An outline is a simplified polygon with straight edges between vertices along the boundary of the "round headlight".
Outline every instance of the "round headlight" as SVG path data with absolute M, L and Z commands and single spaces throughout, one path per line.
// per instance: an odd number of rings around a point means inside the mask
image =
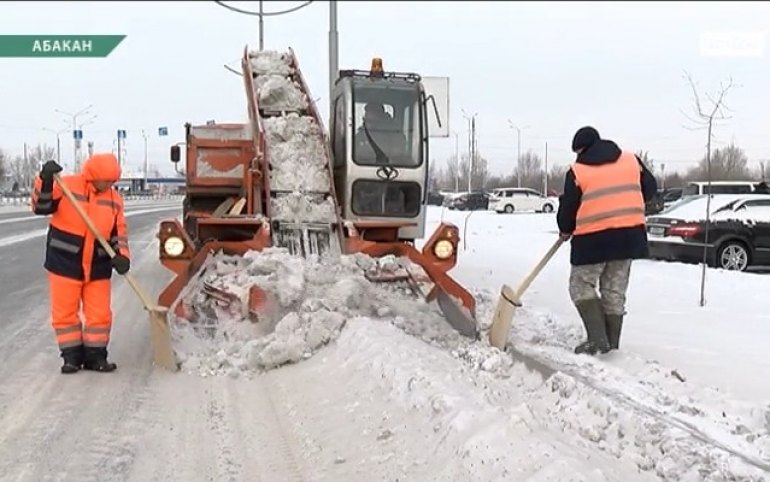
M 446 240 L 439 240 L 435 245 L 433 249 L 434 253 L 436 257 L 443 260 L 449 258 L 453 255 L 454 251 L 454 246 L 450 241 Z
M 183 253 L 185 248 L 183 240 L 180 237 L 173 236 L 166 239 L 163 246 L 165 253 L 170 256 L 178 256 Z

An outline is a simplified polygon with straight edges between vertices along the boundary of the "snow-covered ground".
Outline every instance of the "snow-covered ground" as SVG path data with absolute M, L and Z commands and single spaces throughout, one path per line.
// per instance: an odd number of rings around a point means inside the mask
M 762 288 L 767 282 L 762 275 L 709 271 L 708 306 L 698 308 L 697 266 L 640 261 L 634 265 L 621 351 L 598 358 L 572 355 L 570 348 L 582 338 L 582 329 L 567 296 L 568 250 L 565 246 L 532 285 L 515 317 L 511 341 L 529 360 L 456 335 L 441 319 L 434 305 L 404 298 L 365 280 L 358 268 L 366 259 L 345 258 L 341 266 L 305 263 L 276 252 L 253 258 L 249 276 L 274 297 L 273 334 L 257 323 L 223 320 L 213 338 L 182 325 L 175 328 L 176 346 L 185 361 L 182 372 L 173 374 L 152 368 L 146 316 L 127 285 L 117 278 L 112 299 L 116 318 L 110 357 L 119 364 L 116 373 L 62 376 L 48 320 L 44 277 L 23 297 L 0 302 L 11 324 L 0 324 L 0 351 L 6 358 L 0 369 L 0 480 L 431 480 L 494 481 L 769 480 L 770 466 L 770 389 L 763 379 L 770 366 L 770 354 L 762 347 L 770 337 Z M 486 326 L 501 282 L 516 285 L 555 238 L 554 215 L 475 212 L 467 219 L 466 246 L 452 275 L 477 295 L 479 320 Z M 147 218 L 132 231 L 134 275 L 155 294 L 171 279 L 157 263 L 156 223 Z M 468 213 L 446 211 L 443 217 L 463 228 Z M 441 208 L 429 208 L 429 233 L 442 216 Z M 12 313 L 17 304 L 28 320 L 21 324 Z M 19 250 L 16 259 L 40 260 Z

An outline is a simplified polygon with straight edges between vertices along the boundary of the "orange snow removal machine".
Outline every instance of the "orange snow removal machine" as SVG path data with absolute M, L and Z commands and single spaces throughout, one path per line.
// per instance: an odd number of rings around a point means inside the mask
M 284 247 L 294 256 L 336 256 L 359 253 L 380 259 L 398 259 L 397 269 L 380 268 L 366 274 L 372 282 L 404 282 L 429 301 L 436 300 L 448 323 L 463 336 L 478 338 L 474 297 L 447 274 L 457 263 L 459 228 L 446 222 L 439 225 L 419 251 L 414 242 L 425 237 L 428 171 L 428 102 L 439 117 L 434 96 L 426 94 L 421 75 L 383 71 L 381 59 L 374 59 L 371 71 L 343 70 L 335 82 L 328 135 L 293 52 L 251 51 L 246 47 L 242 59 L 242 69 L 249 123 L 186 125 L 185 156 L 186 191 L 182 219 L 163 220 L 159 226 L 160 258 L 163 265 L 177 275 L 159 296 L 159 304 L 186 318 L 191 313 L 180 295 L 199 276 L 210 256 L 218 252 L 241 256 L 248 251 L 260 251 L 268 247 Z M 203 290 L 221 300 L 246 304 L 250 313 L 258 316 L 265 295 L 258 286 L 238 287 L 235 293 L 203 284 Z M 180 145 L 171 146 L 171 162 L 181 161 Z

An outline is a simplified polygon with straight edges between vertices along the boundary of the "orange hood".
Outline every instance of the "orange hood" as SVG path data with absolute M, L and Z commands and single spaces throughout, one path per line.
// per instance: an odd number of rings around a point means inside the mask
M 108 181 L 117 182 L 121 176 L 121 170 L 117 159 L 112 153 L 95 153 L 85 161 L 82 167 L 81 172 L 86 181 Z

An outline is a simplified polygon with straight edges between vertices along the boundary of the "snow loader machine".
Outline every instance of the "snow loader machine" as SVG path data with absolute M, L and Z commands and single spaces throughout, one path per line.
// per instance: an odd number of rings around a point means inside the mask
M 426 92 L 420 75 L 383 71 L 381 59 L 373 59 L 371 71 L 341 70 L 333 89 L 332 112 L 327 134 L 292 48 L 286 52 L 252 51 L 245 47 L 241 63 L 248 113 L 248 123 L 186 125 L 185 142 L 171 146 L 171 159 L 176 165 L 181 159 L 181 144 L 185 144 L 185 194 L 182 219 L 163 220 L 159 226 L 159 254 L 161 263 L 176 275 L 159 296 L 159 304 L 195 324 L 197 314 L 182 294 L 202 276 L 212 255 L 218 252 L 237 256 L 271 247 L 281 247 L 298 256 L 336 256 L 360 253 L 379 261 L 365 274 L 370 281 L 381 283 L 401 282 L 428 301 L 436 301 L 447 322 L 462 335 L 478 339 L 474 297 L 447 274 L 457 263 L 459 228 L 449 223 L 441 223 L 418 251 L 414 241 L 425 237 L 428 174 L 429 104 L 438 118 L 435 98 Z M 202 292 L 221 303 L 238 303 L 238 308 L 253 321 L 258 321 L 266 294 L 257 286 L 223 288 L 203 283 Z

